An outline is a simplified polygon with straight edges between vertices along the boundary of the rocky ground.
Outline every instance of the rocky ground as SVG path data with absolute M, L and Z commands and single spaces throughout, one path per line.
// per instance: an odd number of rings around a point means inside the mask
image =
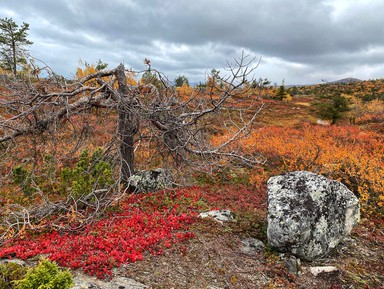
M 286 255 L 273 252 L 268 246 L 264 248 L 254 244 L 247 247 L 243 241 L 247 239 L 236 232 L 236 222 L 227 222 L 222 224 L 208 219 L 197 221 L 193 228 L 196 235 L 194 239 L 170 249 L 161 256 L 155 256 L 147 255 L 143 261 L 125 265 L 114 271 L 115 277 L 111 280 L 101 281 L 85 276 L 78 272 L 75 280 L 77 285 L 74 289 L 87 288 L 118 288 L 122 289 L 151 288 L 189 288 L 209 288 L 213 289 L 236 288 L 347 288 L 384 288 L 384 235 L 383 228 L 364 220 L 345 241 L 338 246 L 328 257 L 307 263 Z M 322 266 L 329 266 L 319 270 Z

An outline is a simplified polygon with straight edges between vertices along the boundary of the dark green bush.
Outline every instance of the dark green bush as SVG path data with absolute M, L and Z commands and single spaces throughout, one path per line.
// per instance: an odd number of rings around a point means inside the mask
M 318 111 L 318 115 L 322 118 L 331 120 L 334 125 L 338 119 L 342 117 L 343 113 L 349 110 L 348 105 L 348 100 L 343 96 L 338 94 L 334 96 L 333 96 L 329 99 L 323 99 L 321 103 L 317 104 Z
M 75 197 L 81 197 L 82 195 L 86 195 L 92 192 L 92 190 L 99 189 L 103 189 L 107 188 L 113 184 L 113 176 L 111 163 L 103 158 L 103 152 L 101 148 L 98 148 L 90 157 L 88 150 L 84 150 L 74 168 L 64 168 L 61 173 L 61 185 L 66 192 L 71 191 Z
M 17 166 L 13 168 L 12 172 L 13 180 L 16 185 L 20 186 L 24 195 L 26 196 L 30 196 L 35 190 L 32 186 L 33 176 L 32 178 L 32 173 L 27 170 L 21 166 Z

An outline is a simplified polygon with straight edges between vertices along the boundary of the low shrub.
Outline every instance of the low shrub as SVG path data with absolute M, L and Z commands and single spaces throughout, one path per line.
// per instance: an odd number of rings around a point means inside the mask
M 68 270 L 64 271 L 61 271 L 57 264 L 45 259 L 41 259 L 38 265 L 34 268 L 29 269 L 23 279 L 12 282 L 15 284 L 15 289 L 66 289 L 70 288 L 74 285 L 73 278 L 71 274 Z
M 64 190 L 72 193 L 74 197 L 80 197 L 88 194 L 93 190 L 107 188 L 113 184 L 113 176 L 111 163 L 103 158 L 103 152 L 101 148 L 96 149 L 90 157 L 88 150 L 84 150 L 74 168 L 64 168 L 61 172 L 61 184 Z
M 0 288 L 3 289 L 11 289 L 15 288 L 14 285 L 14 281 L 20 280 L 23 279 L 27 271 L 26 267 L 17 263 L 13 262 L 8 262 L 10 263 L 0 264 Z

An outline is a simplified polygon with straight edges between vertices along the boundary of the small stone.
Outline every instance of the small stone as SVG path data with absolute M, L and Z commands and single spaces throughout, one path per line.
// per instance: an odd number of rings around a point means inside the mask
M 290 274 L 295 275 L 297 276 L 301 270 L 301 264 L 300 259 L 295 257 L 296 256 L 289 256 L 289 257 L 285 259 L 285 266 Z
M 337 267 L 333 266 L 319 266 L 315 267 L 310 267 L 309 269 L 312 274 L 316 277 L 320 275 L 324 276 L 325 275 L 333 275 L 331 276 L 337 275 L 340 273 Z
M 242 245 L 240 248 L 241 251 L 246 254 L 252 254 L 263 251 L 265 248 L 265 246 L 263 242 L 257 239 L 253 238 L 246 238 L 248 239 L 241 240 Z
M 23 266 L 27 265 L 26 264 L 26 262 L 20 259 L 2 259 L 4 260 L 0 260 L 0 264 L 2 263 L 6 264 L 9 263 L 13 263 Z
M 229 210 L 214 210 L 212 211 L 200 213 L 200 215 L 198 215 L 202 218 L 206 218 L 209 217 L 222 224 L 223 222 L 230 221 L 234 220 L 233 213 Z

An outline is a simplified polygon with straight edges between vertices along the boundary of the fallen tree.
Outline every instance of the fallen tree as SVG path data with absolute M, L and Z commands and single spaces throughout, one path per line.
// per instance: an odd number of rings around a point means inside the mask
M 60 131 L 68 128 L 74 118 L 94 108 L 113 112 L 117 117 L 111 119 L 115 124 L 111 139 L 104 149 L 112 155 L 114 166 L 119 168 L 114 184 L 101 189 L 95 185 L 91 191 L 77 196 L 69 192 L 64 200 L 52 201 L 37 183 L 32 183 L 34 195 L 38 195 L 42 206 L 34 209 L 18 206 L 10 207 L 2 219 L 3 238 L 15 234 L 24 228 L 39 228 L 38 224 L 45 226 L 44 219 L 54 212 L 63 217 L 57 218 L 54 223 L 59 227 L 65 227 L 63 220 L 71 215 L 76 215 L 77 225 L 70 228 L 78 228 L 79 224 L 83 225 L 106 209 L 109 205 L 117 200 L 129 185 L 129 179 L 136 170 L 135 153 L 138 149 L 152 147 L 169 163 L 172 159 L 177 167 L 186 166 L 202 170 L 209 170 L 222 163 L 245 166 L 253 166 L 264 162 L 263 157 L 244 155 L 233 143 L 247 136 L 256 117 L 263 107 L 261 103 L 252 103 L 243 87 L 249 80 L 257 66 L 251 67 L 254 60 L 243 55 L 232 64 L 227 65 L 227 75 L 221 76 L 217 73 L 212 85 L 204 89 L 196 89 L 186 100 L 181 100 L 174 89 L 158 71 L 151 68 L 150 62 L 146 60 L 147 70 L 139 72 L 127 70 L 122 63 L 114 69 L 98 71 L 75 81 L 66 82 L 51 73 L 52 77 L 48 80 L 33 80 L 33 76 L 29 77 L 8 79 L 3 84 L 3 96 L 0 101 L 0 146 L 4 157 L 9 157 L 21 142 L 29 142 L 34 149 L 41 143 L 51 141 L 53 146 L 60 141 Z M 215 117 L 220 123 L 220 127 L 231 127 L 231 133 L 221 144 L 211 145 L 209 132 L 212 128 L 206 119 L 214 121 Z M 149 72 L 155 75 L 157 79 L 156 85 L 151 84 L 137 85 L 130 84 L 129 78 L 136 74 Z M 85 125 L 80 131 L 73 129 L 72 139 L 79 142 L 86 129 Z M 33 170 L 41 165 L 41 155 L 33 154 Z M 2 172 L 9 177 L 12 173 L 12 167 Z M 247 106 L 241 105 L 243 99 L 247 100 Z M 226 112 L 226 118 L 219 114 Z M 80 144 L 75 146 L 79 150 Z

